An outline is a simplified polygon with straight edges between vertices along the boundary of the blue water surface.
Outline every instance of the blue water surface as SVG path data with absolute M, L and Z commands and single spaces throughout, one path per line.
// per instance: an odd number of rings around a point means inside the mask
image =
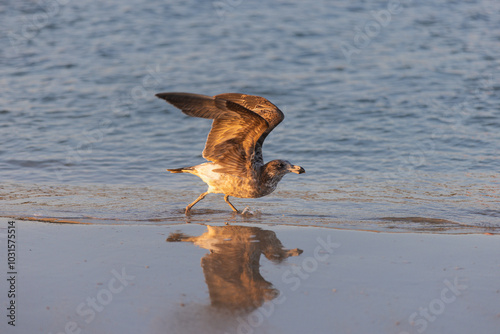
M 0 1 L 0 194 L 1 215 L 74 218 L 96 221 L 125 221 L 157 224 L 184 221 L 183 208 L 207 188 L 196 176 L 166 173 L 165 169 L 194 165 L 204 161 L 201 155 L 210 126 L 209 120 L 191 118 L 154 96 L 158 92 L 181 91 L 212 95 L 232 91 L 264 96 L 283 109 L 287 119 L 266 139 L 264 159 L 284 158 L 306 169 L 306 174 L 286 176 L 275 193 L 262 199 L 233 199 L 236 208 L 249 207 L 250 214 L 235 217 L 219 195 L 210 195 L 193 209 L 192 221 L 223 221 L 228 220 L 328 226 L 361 229 L 455 231 L 495 231 L 500 225 L 500 85 L 499 81 L 500 29 L 500 3 L 496 1 L 226 1 L 91 1 L 51 0 L 42 2 Z

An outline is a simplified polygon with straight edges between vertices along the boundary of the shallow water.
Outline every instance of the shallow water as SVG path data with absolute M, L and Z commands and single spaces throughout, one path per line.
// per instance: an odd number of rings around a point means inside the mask
M 219 195 L 211 195 L 194 207 L 190 221 L 245 221 L 278 224 L 319 225 L 357 229 L 451 231 L 495 231 L 500 225 L 500 130 L 500 84 L 498 80 L 500 41 L 500 5 L 497 1 L 435 2 L 400 1 L 391 5 L 386 1 L 336 3 L 293 1 L 268 2 L 226 1 L 184 1 L 175 3 L 128 1 L 97 2 L 47 1 L 36 6 L 24 1 L 5 1 L 0 4 L 1 39 L 0 62 L 0 177 L 1 215 L 53 217 L 105 222 L 114 220 L 154 224 L 184 221 L 183 208 L 207 188 L 202 181 L 191 175 L 168 174 L 165 169 L 202 163 L 201 153 L 211 122 L 190 118 L 153 96 L 157 92 L 182 91 L 213 95 L 225 92 L 241 92 L 264 96 L 284 110 L 287 119 L 269 136 L 264 147 L 265 159 L 284 158 L 304 167 L 307 174 L 286 176 L 275 193 L 262 199 L 233 199 L 236 208 L 249 207 L 251 214 L 235 217 Z

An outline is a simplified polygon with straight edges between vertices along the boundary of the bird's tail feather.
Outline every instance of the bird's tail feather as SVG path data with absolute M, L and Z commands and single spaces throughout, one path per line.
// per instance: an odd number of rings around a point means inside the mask
M 168 169 L 166 170 L 172 173 L 191 173 L 193 169 L 192 167 L 184 167 L 182 168 Z

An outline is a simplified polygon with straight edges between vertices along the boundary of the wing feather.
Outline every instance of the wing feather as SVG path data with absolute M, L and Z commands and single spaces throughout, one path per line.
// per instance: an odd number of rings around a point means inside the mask
M 262 145 L 265 139 L 270 132 L 280 123 L 284 120 L 284 115 L 282 111 L 275 105 L 265 98 L 259 96 L 249 95 L 238 93 L 225 93 L 214 96 L 216 98 L 220 98 L 231 101 L 240 105 L 258 114 L 268 122 L 269 126 L 268 128 L 259 140 L 260 144 Z

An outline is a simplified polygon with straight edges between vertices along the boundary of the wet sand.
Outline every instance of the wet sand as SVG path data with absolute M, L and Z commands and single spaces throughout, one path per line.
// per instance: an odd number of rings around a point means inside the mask
M 327 228 L 252 224 L 226 225 L 222 224 L 136 225 L 62 224 L 20 220 L 16 219 L 15 301 L 16 309 L 15 327 L 8 325 L 7 309 L 9 301 L 5 298 L 10 287 L 7 279 L 1 279 L 2 311 L 0 333 L 318 333 L 496 333 L 500 325 L 500 260 L 498 256 L 499 235 L 479 234 L 458 234 L 395 233 L 343 230 Z M 1 273 L 6 276 L 8 271 L 6 259 L 8 218 L 0 218 Z

